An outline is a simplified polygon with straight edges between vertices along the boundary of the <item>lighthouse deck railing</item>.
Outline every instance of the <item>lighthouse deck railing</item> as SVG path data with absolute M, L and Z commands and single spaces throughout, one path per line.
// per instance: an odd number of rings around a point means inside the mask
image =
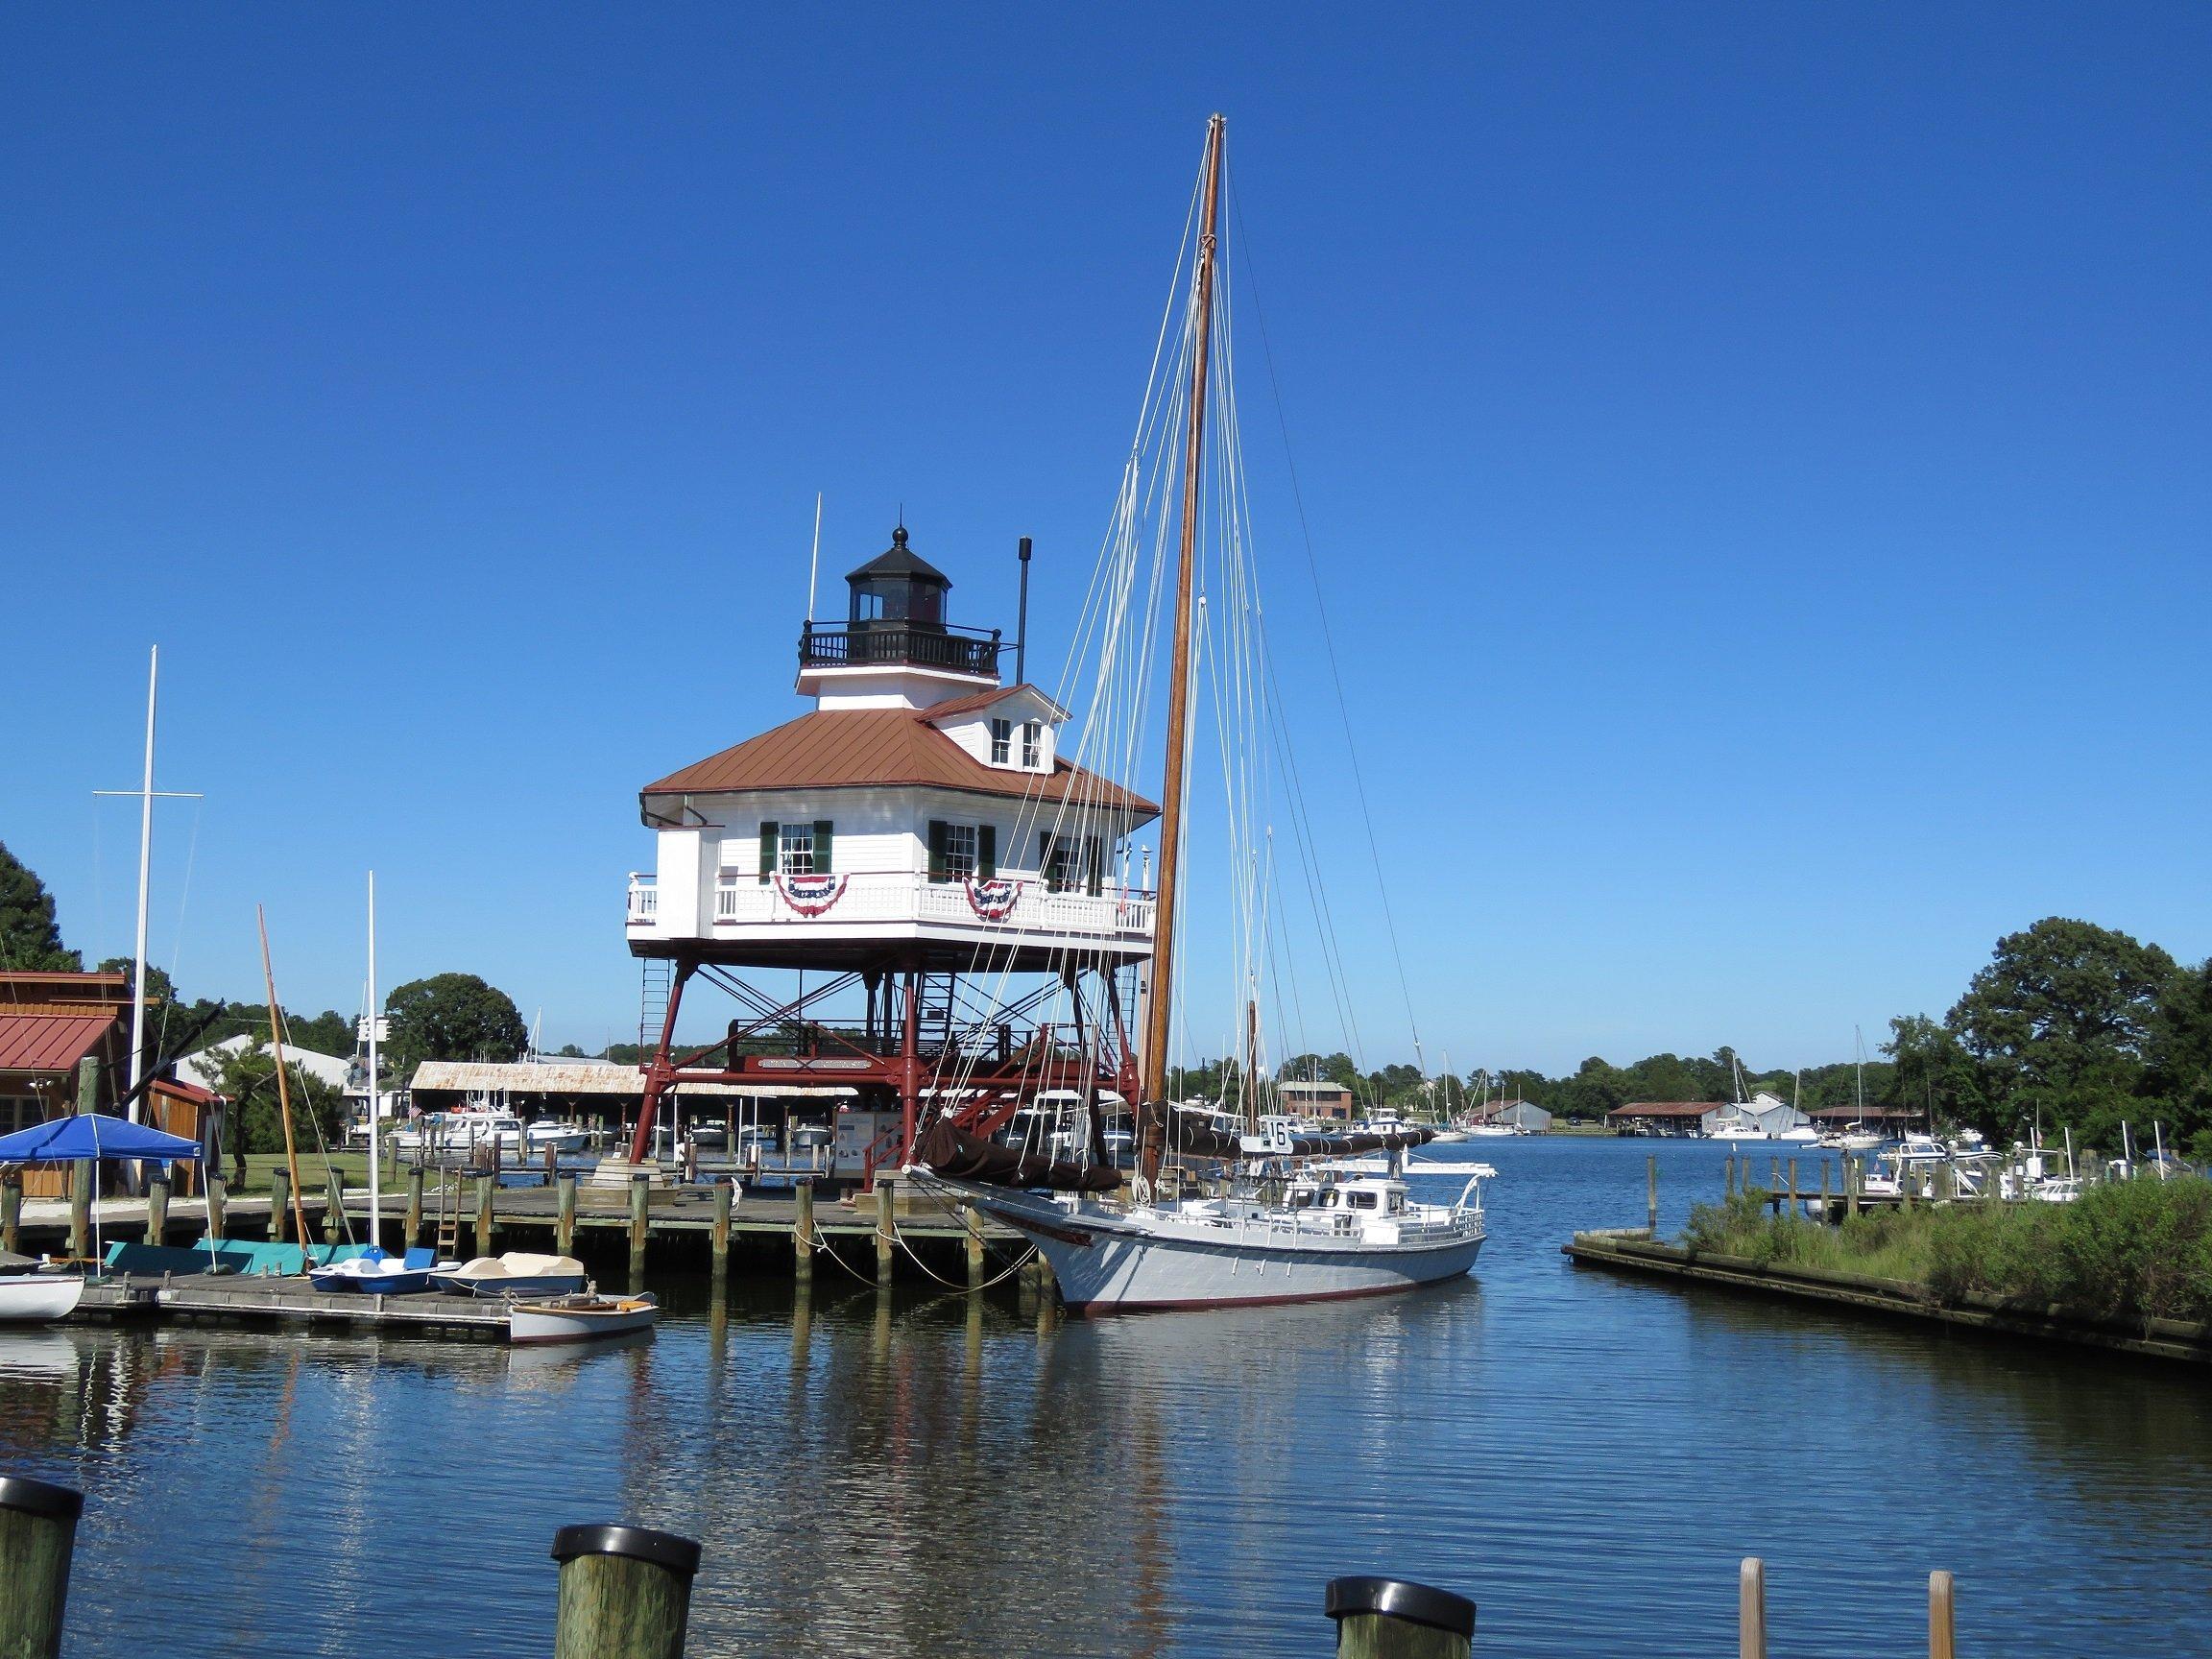
M 948 926 L 1090 937 L 1149 937 L 1153 929 L 1155 894 L 1148 890 L 1107 885 L 1060 889 L 1037 876 L 1007 876 L 988 879 L 934 879 L 920 872 L 896 871 L 762 880 L 757 875 L 726 872 L 711 885 L 696 933 L 683 926 L 685 919 L 663 913 L 654 876 L 634 873 L 628 887 L 627 922 L 632 931 L 712 937 L 763 926 L 940 924 Z

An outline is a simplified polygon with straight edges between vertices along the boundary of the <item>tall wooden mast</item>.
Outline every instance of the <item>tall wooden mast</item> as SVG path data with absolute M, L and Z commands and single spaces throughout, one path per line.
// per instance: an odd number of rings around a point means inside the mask
M 1219 193 L 1225 137 L 1225 117 L 1215 113 L 1208 128 L 1201 230 L 1195 276 L 1192 360 L 1189 403 L 1162 816 L 1160 876 L 1143 1052 L 1142 1092 L 1145 1102 L 1165 1102 L 1172 1006 L 1171 982 L 1184 803 L 1193 581 L 1207 397 Z M 1147 1178 L 1157 1172 L 1161 1147 L 1146 1136 L 1142 1160 Z

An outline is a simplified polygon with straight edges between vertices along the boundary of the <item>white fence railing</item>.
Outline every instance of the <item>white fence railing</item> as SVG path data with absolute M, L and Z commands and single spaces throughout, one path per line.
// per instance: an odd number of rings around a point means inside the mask
M 1154 895 L 1149 891 L 1106 886 L 1096 893 L 1083 890 L 1054 891 L 1038 877 L 1005 877 L 983 882 L 967 878 L 938 881 L 917 872 L 865 872 L 827 877 L 779 877 L 764 882 L 755 874 L 725 871 L 713 883 L 706 920 L 713 934 L 750 927 L 919 923 L 1037 933 L 1149 937 L 1154 924 Z M 660 926 L 658 895 L 651 876 L 632 876 L 627 915 L 632 926 Z

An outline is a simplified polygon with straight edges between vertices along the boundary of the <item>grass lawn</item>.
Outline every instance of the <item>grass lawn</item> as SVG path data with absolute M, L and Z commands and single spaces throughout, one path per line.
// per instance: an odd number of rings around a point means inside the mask
M 327 1162 L 318 1148 L 301 1148 L 298 1157 L 301 1183 L 307 1196 L 323 1192 L 330 1171 L 342 1176 L 349 1190 L 364 1189 L 368 1182 L 368 1163 L 366 1151 L 356 1150 L 330 1153 Z M 242 1186 L 231 1179 L 235 1173 L 234 1162 L 226 1161 L 222 1173 L 231 1184 L 228 1190 L 233 1195 L 265 1195 L 271 1190 L 271 1172 L 286 1163 L 283 1153 L 249 1154 L 245 1157 L 246 1180 Z M 381 1180 L 387 1191 L 404 1191 L 405 1173 L 387 1156 Z

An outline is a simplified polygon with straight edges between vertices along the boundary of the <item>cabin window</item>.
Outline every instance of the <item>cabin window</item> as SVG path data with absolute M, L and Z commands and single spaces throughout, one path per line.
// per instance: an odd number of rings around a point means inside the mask
M 1347 1194 L 1348 1201 L 1352 1207 L 1362 1209 L 1375 1209 L 1377 1195 L 1371 1191 L 1355 1191 Z
M 1010 719 L 994 717 L 990 721 L 990 759 L 992 764 L 1004 766 L 1010 763 L 1012 733 L 1012 723 Z
M 1080 889 L 1095 895 L 1102 891 L 1103 860 L 1102 843 L 1098 837 L 1080 837 L 1046 831 L 1041 832 L 1040 865 L 1048 892 L 1061 892 Z
M 931 821 L 928 826 L 928 878 L 933 882 L 954 882 L 972 878 L 988 880 L 997 877 L 997 826 Z
M 1022 767 L 1027 770 L 1038 770 L 1042 763 L 1042 724 L 1034 719 L 1023 723 L 1022 731 Z
M 830 874 L 833 868 L 832 855 L 833 827 L 831 821 L 785 822 L 762 821 L 759 830 L 758 879 L 765 884 L 777 876 L 801 877 Z

